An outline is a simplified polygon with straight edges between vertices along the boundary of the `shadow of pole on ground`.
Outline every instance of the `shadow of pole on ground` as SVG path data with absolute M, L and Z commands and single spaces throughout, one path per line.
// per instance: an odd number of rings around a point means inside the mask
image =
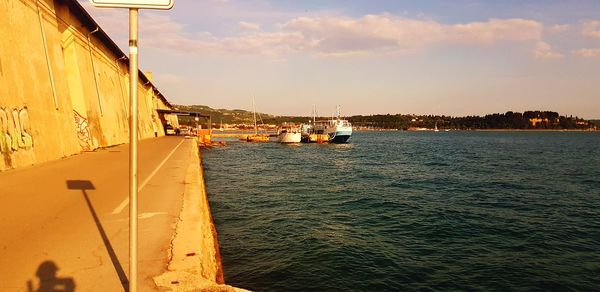
M 91 214 L 97 227 L 103 242 L 106 248 L 120 281 L 124 291 L 128 292 L 128 279 L 119 261 L 107 235 L 106 234 L 91 202 L 86 190 L 96 190 L 92 182 L 88 180 L 67 180 L 67 188 L 71 190 L 81 190 Z

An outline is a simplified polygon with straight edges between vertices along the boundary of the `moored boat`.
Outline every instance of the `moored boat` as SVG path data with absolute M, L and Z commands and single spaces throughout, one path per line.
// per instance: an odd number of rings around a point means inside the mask
M 294 124 L 283 123 L 279 128 L 278 130 L 277 141 L 280 143 L 300 143 L 302 138 L 301 130 L 300 127 Z
M 246 136 L 245 142 L 246 141 L 249 142 L 269 142 L 269 135 L 267 134 L 255 134 Z
M 347 143 L 352 134 L 352 126 L 347 120 L 343 120 L 338 118 L 338 119 L 330 121 L 331 123 L 327 129 L 327 133 L 330 137 L 330 141 L 334 143 Z
M 317 121 L 314 125 L 314 129 L 315 133 L 320 134 L 327 134 L 329 137 L 329 142 L 336 143 L 347 143 L 352 134 L 352 126 L 350 122 L 340 117 L 340 111 L 338 105 L 337 113 L 337 117 L 324 121 Z
M 302 124 L 300 125 L 301 133 L 301 142 L 304 143 L 310 143 L 310 135 L 312 132 L 312 121 L 309 121 L 309 124 Z
M 248 135 L 244 138 L 240 139 L 240 140 L 248 142 L 269 142 L 269 135 L 267 134 L 258 134 L 258 129 L 256 115 L 256 110 L 254 98 L 253 99 L 253 109 L 254 115 L 253 113 L 254 119 L 254 130 L 255 130 L 254 134 Z

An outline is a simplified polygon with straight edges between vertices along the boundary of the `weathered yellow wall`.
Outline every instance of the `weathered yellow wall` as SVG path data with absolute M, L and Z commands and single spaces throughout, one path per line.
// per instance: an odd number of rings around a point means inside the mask
M 73 0 L 0 0 L 0 154 L 0 170 L 19 167 L 59 158 L 99 148 L 128 142 L 129 79 L 128 64 L 105 43 L 93 32 L 94 28 L 81 22 L 81 15 L 68 4 Z M 140 78 L 139 89 L 140 139 L 165 135 L 156 108 L 167 109 L 171 107 L 158 95 L 151 83 L 145 84 Z M 47 41 L 44 47 L 43 37 Z
M 73 130 L 73 120 L 69 90 L 64 77 L 57 73 L 64 69 L 60 46 L 49 46 L 48 51 L 51 68 L 54 72 L 54 82 L 56 90 L 57 101 L 55 105 L 43 44 L 40 23 L 35 3 L 9 0 L 0 2 L 0 58 L 1 62 L 0 77 L 0 139 L 2 158 L 0 162 L 0 169 L 20 166 L 73 154 L 78 152 L 76 137 L 72 134 Z M 47 13 L 48 9 L 53 9 L 53 4 L 45 4 L 41 6 L 44 30 L 48 44 L 57 43 L 59 35 L 56 29 L 56 19 Z

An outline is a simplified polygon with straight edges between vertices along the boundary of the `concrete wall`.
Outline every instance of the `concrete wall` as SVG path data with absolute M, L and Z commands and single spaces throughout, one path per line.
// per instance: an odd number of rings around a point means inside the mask
M 0 171 L 55 159 L 102 147 L 128 142 L 129 79 L 127 58 L 122 58 L 124 54 L 101 29 L 95 32 L 97 25 L 75 0 L 1 0 L 0 5 L 0 151 Z M 171 106 L 146 77 L 140 72 L 139 93 L 140 139 L 164 135 L 164 130 L 156 109 L 167 109 Z M 177 119 L 169 118 L 175 125 Z

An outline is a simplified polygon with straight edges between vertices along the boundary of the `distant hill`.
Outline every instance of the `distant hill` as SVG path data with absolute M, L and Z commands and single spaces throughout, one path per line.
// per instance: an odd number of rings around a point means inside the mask
M 214 109 L 210 107 L 202 105 L 176 105 L 175 107 L 181 110 L 200 112 L 202 114 L 211 116 L 213 123 L 217 124 L 221 123 L 228 124 L 250 124 L 254 123 L 253 116 L 253 112 L 248 111 L 239 109 L 230 110 L 226 109 Z M 272 117 L 274 116 L 262 113 L 257 113 L 257 118 L 262 117 L 263 119 Z
M 226 124 L 254 124 L 253 112 L 239 109 L 230 110 L 226 109 L 216 109 L 203 105 L 175 105 L 175 107 L 181 110 L 192 111 L 198 112 L 204 115 L 210 115 L 215 126 L 221 123 Z M 279 116 L 263 113 L 257 113 L 257 118 L 259 125 L 260 123 L 269 124 L 278 125 L 284 122 L 293 122 L 297 123 L 306 122 L 312 118 L 307 117 L 287 116 Z M 183 123 L 187 123 L 187 119 L 182 118 Z
M 382 129 L 401 129 L 405 130 L 413 128 L 432 128 L 436 126 L 441 129 L 565 129 L 586 129 L 600 126 L 600 120 L 587 121 L 577 117 L 567 117 L 551 111 L 526 111 L 522 113 L 509 111 L 505 113 L 498 113 L 479 116 L 456 117 L 440 115 L 420 115 L 398 114 L 392 115 L 388 114 L 366 115 L 358 115 L 346 117 L 354 126 L 367 128 Z M 202 105 L 177 105 L 179 109 L 199 112 L 212 117 L 213 126 L 218 126 L 221 122 L 225 124 L 253 124 L 253 112 L 237 109 L 232 110 L 222 109 L 215 109 Z M 284 122 L 305 123 L 313 118 L 306 116 L 279 116 L 262 113 L 257 113 L 257 118 L 259 123 L 278 125 Z M 191 124 L 194 122 L 183 118 L 181 122 Z M 317 117 L 318 121 L 329 117 Z

